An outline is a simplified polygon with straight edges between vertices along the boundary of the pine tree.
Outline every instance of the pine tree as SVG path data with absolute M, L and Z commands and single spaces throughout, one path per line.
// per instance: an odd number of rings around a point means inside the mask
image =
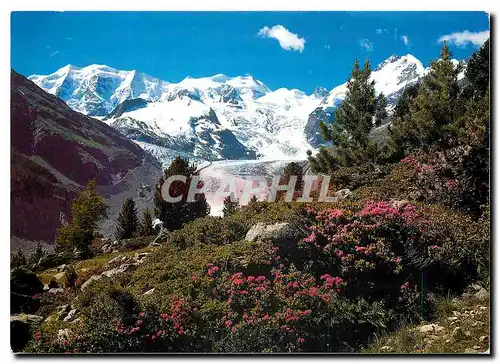
M 19 246 L 16 253 L 12 255 L 11 260 L 11 269 L 21 267 L 27 264 L 26 258 L 22 251 L 20 247 Z
M 131 198 L 127 198 L 123 203 L 121 211 L 118 216 L 115 237 L 120 240 L 123 239 L 128 239 L 134 237 L 139 227 L 139 222 L 137 214 L 137 209 L 134 200 Z
M 452 56 L 446 41 L 442 47 L 440 59 L 431 62 L 429 73 L 423 78 L 415 97 L 409 100 L 409 104 L 402 108 L 394 120 L 391 130 L 392 145 L 404 149 L 407 154 L 413 149 L 425 148 L 423 150 L 448 148 L 452 145 L 457 131 L 454 123 L 463 111 L 463 106 L 459 101 L 459 87 L 457 78 L 461 68 L 452 62 Z
M 388 132 L 389 136 L 388 140 L 389 152 L 389 159 L 393 161 L 398 161 L 402 159 L 404 155 L 408 153 L 413 147 L 419 143 L 419 136 L 416 127 L 413 122 L 410 109 L 415 101 L 419 91 L 420 83 L 407 86 L 398 99 L 391 118 L 391 124 L 388 128 Z
M 384 120 L 388 119 L 387 104 L 387 100 L 384 94 L 380 93 L 377 97 L 375 101 L 375 126 L 380 126 Z
M 457 103 L 459 88 L 457 79 L 460 69 L 453 64 L 450 51 L 448 46 L 445 42 L 441 51 L 441 59 L 431 62 L 430 71 L 424 78 L 413 106 L 410 110 L 415 128 L 418 133 L 418 145 L 427 148 L 431 146 L 447 147 L 449 142 L 446 131 L 448 126 L 454 121 L 457 114 Z
M 72 220 L 66 225 L 61 226 L 57 231 L 56 239 L 57 249 L 62 251 L 75 250 L 79 252 L 83 256 L 90 256 L 90 246 L 94 237 L 94 232 L 97 227 L 100 220 L 107 217 L 107 206 L 103 197 L 97 191 L 95 181 L 91 179 L 84 190 L 80 191 L 76 198 L 72 201 Z
M 234 213 L 238 209 L 239 205 L 239 201 L 238 200 L 234 194 L 231 194 L 231 196 L 228 196 L 224 199 L 223 204 L 223 217 L 227 217 Z
M 197 174 L 196 167 L 187 160 L 180 157 L 176 157 L 168 168 L 164 171 L 164 175 L 160 179 L 156 187 L 154 202 L 154 208 L 155 216 L 163 222 L 163 226 L 170 231 L 180 229 L 184 224 L 197 218 L 205 216 L 210 212 L 210 208 L 207 202 L 204 194 L 196 194 L 193 202 L 187 202 L 188 193 L 192 178 Z M 186 183 L 179 181 L 175 181 L 170 185 L 169 192 L 172 197 L 182 196 L 179 202 L 174 203 L 165 201 L 162 196 L 162 186 L 169 176 L 181 175 L 186 177 Z M 200 181 L 197 186 L 201 188 L 204 184 Z
M 107 217 L 107 206 L 104 199 L 97 191 L 95 180 L 92 180 L 87 183 L 86 189 L 80 192 L 72 203 L 72 222 L 81 228 L 87 230 L 95 230 L 97 227 L 100 220 Z
M 155 234 L 155 232 L 153 226 L 153 217 L 150 211 L 151 210 L 146 209 L 143 213 L 142 219 L 140 225 L 140 235 L 143 236 L 151 236 Z
M 327 174 L 335 170 L 339 167 L 340 163 L 334 156 L 334 152 L 333 148 L 329 148 L 322 146 L 319 151 L 315 156 L 312 155 L 312 151 L 308 150 L 307 155 L 308 160 L 311 170 L 315 173 L 322 173 Z
M 478 51 L 473 54 L 468 62 L 465 74 L 466 77 L 471 84 L 475 92 L 480 96 L 484 96 L 490 87 L 490 49 L 489 45 L 490 41 L 488 38 L 485 43 L 481 47 Z
M 313 166 L 323 172 L 335 170 L 338 164 L 347 165 L 359 164 L 369 160 L 376 160 L 378 156 L 378 151 L 376 143 L 370 139 L 370 133 L 374 126 L 380 125 L 387 116 L 385 109 L 387 101 L 383 95 L 376 95 L 374 81 L 370 81 L 371 70 L 369 60 L 365 62 L 363 69 L 360 68 L 357 60 L 355 60 L 351 76 L 347 83 L 347 89 L 345 99 L 335 111 L 333 126 L 320 121 L 320 131 L 325 142 L 334 144 L 331 149 L 325 148 L 321 150 L 320 160 L 316 163 L 312 162 Z

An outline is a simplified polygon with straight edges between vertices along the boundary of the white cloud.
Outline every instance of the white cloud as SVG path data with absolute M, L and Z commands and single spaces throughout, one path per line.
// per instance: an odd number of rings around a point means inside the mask
M 457 32 L 441 36 L 437 42 L 441 43 L 445 41 L 460 47 L 465 47 L 469 42 L 475 46 L 479 47 L 488 39 L 490 34 L 488 30 L 477 32 L 471 32 L 467 30 L 461 32 Z
M 404 43 L 407 47 L 408 46 L 411 44 L 409 39 L 408 36 L 404 35 L 403 34 L 400 38 Z
M 50 52 L 49 58 L 51 58 L 57 55 L 58 53 L 59 55 L 59 51 L 57 50 L 55 51 L 51 53 Z
M 373 45 L 373 44 L 369 39 L 365 38 L 359 40 L 359 43 L 362 49 L 369 52 L 374 50 Z
M 330 50 L 331 48 L 331 46 L 327 44 L 325 44 L 324 47 L 325 49 Z
M 273 38 L 277 40 L 282 48 L 289 51 L 297 51 L 301 52 L 304 50 L 306 42 L 304 38 L 299 38 L 298 35 L 291 32 L 287 29 L 281 25 L 276 25 L 270 28 L 266 26 L 259 30 L 258 35 L 265 38 Z
M 383 33 L 387 34 L 390 33 L 386 30 L 388 29 L 377 28 L 376 30 L 376 34 L 379 35 L 383 34 Z

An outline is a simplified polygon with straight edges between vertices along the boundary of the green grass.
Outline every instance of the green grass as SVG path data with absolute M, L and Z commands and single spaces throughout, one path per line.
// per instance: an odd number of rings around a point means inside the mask
M 107 263 L 112 259 L 119 256 L 133 257 L 136 253 L 149 252 L 154 248 L 149 247 L 145 247 L 136 250 L 99 255 L 92 258 L 80 261 L 74 264 L 75 270 L 79 279 L 84 281 L 94 274 L 99 274 L 106 270 Z M 55 277 L 53 276 L 58 273 L 56 268 L 51 268 L 41 272 L 37 275 L 43 284 L 47 284 Z M 64 277 L 56 281 L 61 285 L 64 283 L 65 279 Z

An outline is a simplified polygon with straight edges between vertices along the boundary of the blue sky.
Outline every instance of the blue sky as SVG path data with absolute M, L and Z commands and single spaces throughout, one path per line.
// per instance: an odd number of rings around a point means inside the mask
M 51 73 L 68 64 L 83 66 L 91 64 L 104 64 L 120 69 L 129 70 L 134 69 L 171 82 L 178 82 L 187 76 L 200 77 L 221 73 L 231 76 L 251 74 L 272 89 L 282 87 L 297 88 L 309 93 L 317 86 L 333 87 L 346 81 L 354 59 L 369 57 L 373 67 L 393 54 L 413 54 L 426 65 L 440 54 L 439 39 L 448 39 L 455 58 L 461 59 L 469 57 L 486 37 L 489 30 L 488 14 L 481 12 L 185 12 L 13 12 L 11 18 L 11 67 L 23 75 Z

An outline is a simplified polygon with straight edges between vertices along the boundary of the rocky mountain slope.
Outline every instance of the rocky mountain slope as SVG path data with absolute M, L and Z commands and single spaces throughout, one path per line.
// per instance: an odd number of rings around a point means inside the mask
M 114 129 L 102 122 L 74 111 L 57 97 L 46 92 L 18 73 L 11 71 L 11 234 L 14 242 L 39 240 L 50 242 L 54 240 L 56 229 L 69 215 L 71 201 L 77 191 L 91 179 L 96 179 L 98 187 L 110 202 L 110 219 L 117 213 L 116 203 L 112 203 L 113 198 L 120 194 L 137 194 L 136 190 L 142 184 L 151 184 L 159 174 L 159 167 L 156 161 L 136 144 L 123 136 Z M 130 181 L 134 172 L 143 178 L 131 185 Z

